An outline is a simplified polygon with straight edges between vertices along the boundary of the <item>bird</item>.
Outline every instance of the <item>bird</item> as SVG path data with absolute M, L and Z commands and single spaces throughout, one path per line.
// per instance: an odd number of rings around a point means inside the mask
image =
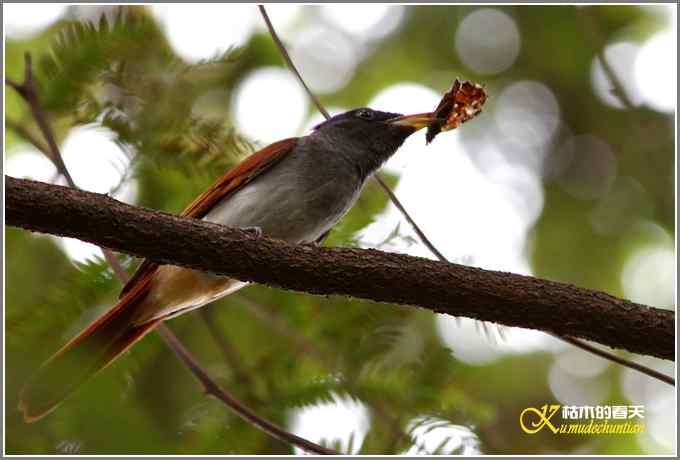
M 252 154 L 229 170 L 185 209 L 181 215 L 239 228 L 261 235 L 294 243 L 318 243 L 349 210 L 358 198 L 364 184 L 397 150 L 410 135 L 432 123 L 433 112 L 406 115 L 363 108 L 359 108 L 332 117 L 316 126 L 306 136 L 289 138 L 274 143 Z M 26 422 L 36 422 L 54 410 L 80 386 L 140 340 L 161 322 L 203 306 L 235 291 L 248 284 L 236 279 L 190 269 L 144 260 L 122 289 L 118 302 L 85 328 L 42 364 L 27 381 L 21 390 L 19 408 Z

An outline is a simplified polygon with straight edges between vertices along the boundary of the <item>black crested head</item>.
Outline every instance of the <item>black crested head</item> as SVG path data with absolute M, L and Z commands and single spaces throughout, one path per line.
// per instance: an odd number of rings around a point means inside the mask
M 406 139 L 410 135 L 416 131 L 414 127 L 390 123 L 390 122 L 403 116 L 398 113 L 383 112 L 367 108 L 359 108 L 335 116 L 314 127 L 314 136 L 326 136 L 335 143 L 341 144 L 342 153 L 355 163 L 361 174 L 364 178 L 376 171 L 387 159 L 393 155 Z

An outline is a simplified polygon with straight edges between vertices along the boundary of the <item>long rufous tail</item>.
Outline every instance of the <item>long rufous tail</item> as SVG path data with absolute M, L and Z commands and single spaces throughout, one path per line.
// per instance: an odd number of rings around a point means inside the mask
M 65 345 L 42 365 L 31 377 L 21 391 L 19 409 L 23 414 L 24 420 L 29 423 L 39 420 L 58 407 L 63 400 L 97 372 L 103 369 L 155 327 L 161 320 L 156 320 L 140 325 L 133 325 L 137 308 L 144 299 L 145 290 L 141 289 L 126 294 L 110 309 Z

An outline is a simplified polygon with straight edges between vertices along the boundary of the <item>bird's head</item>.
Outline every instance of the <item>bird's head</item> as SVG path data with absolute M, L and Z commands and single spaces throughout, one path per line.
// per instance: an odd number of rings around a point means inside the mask
M 352 156 L 360 165 L 367 175 L 375 171 L 385 161 L 396 152 L 408 136 L 425 127 L 433 120 L 433 113 L 424 113 L 405 116 L 398 113 L 383 112 L 367 108 L 359 108 L 335 116 L 314 127 L 314 135 L 326 136 L 338 143 L 347 146 L 347 154 Z

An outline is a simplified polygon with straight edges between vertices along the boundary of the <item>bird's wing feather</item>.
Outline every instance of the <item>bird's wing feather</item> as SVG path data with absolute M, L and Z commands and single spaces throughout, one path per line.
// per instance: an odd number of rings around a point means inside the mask
M 53 410 L 72 392 L 94 374 L 105 367 L 155 327 L 158 323 L 176 312 L 172 309 L 166 312 L 161 310 L 162 316 L 150 316 L 145 322 L 139 323 L 139 315 L 144 312 L 146 301 L 152 291 L 152 282 L 157 275 L 163 275 L 156 263 L 145 260 L 122 290 L 121 299 L 111 308 L 60 349 L 53 357 L 46 361 L 24 386 L 21 392 L 19 407 L 28 423 L 38 420 Z M 209 189 L 192 202 L 181 215 L 185 217 L 202 218 L 214 206 L 290 153 L 296 144 L 296 139 L 287 139 L 271 145 L 255 153 L 229 171 Z M 184 295 L 191 294 L 191 289 L 205 289 L 205 285 L 191 286 L 193 278 L 189 276 L 184 285 L 176 279 L 169 281 L 172 286 L 164 286 L 163 290 L 168 298 L 176 297 L 178 289 Z M 220 289 L 225 287 L 219 283 L 229 284 L 234 281 L 225 278 L 217 283 Z M 190 270 L 182 270 L 186 275 L 196 274 Z
M 235 166 L 205 192 L 197 197 L 181 214 L 184 217 L 202 218 L 210 211 L 212 207 L 228 195 L 234 192 L 272 166 L 293 150 L 297 142 L 297 138 L 288 138 L 270 145 L 251 155 L 243 161 Z
M 232 168 L 207 190 L 192 201 L 186 209 L 181 213 L 181 217 L 202 218 L 220 201 L 237 191 L 246 184 L 274 165 L 292 151 L 297 143 L 297 138 L 288 138 L 272 144 L 254 153 Z M 155 262 L 144 260 L 135 273 L 127 282 L 120 293 L 120 298 L 128 292 L 136 285 L 153 276 L 158 266 Z

